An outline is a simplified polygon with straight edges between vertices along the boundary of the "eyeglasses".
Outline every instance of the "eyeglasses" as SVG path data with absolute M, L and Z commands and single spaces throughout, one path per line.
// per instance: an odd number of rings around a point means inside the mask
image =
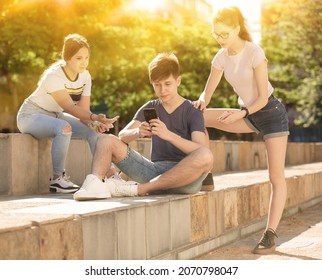
M 211 33 L 213 37 L 217 40 L 220 38 L 224 39 L 228 39 L 231 32 L 232 31 L 234 30 L 232 30 L 228 32 L 222 32 L 221 34 L 217 34 L 214 32 Z

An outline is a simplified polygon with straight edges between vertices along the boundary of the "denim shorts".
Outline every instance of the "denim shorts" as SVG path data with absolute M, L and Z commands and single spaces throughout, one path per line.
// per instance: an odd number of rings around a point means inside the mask
M 159 161 L 153 162 L 143 156 L 128 146 L 128 153 L 126 158 L 114 164 L 124 173 L 133 180 L 139 183 L 145 183 L 158 176 L 175 166 L 179 162 L 171 161 Z M 185 186 L 174 188 L 162 190 L 153 193 L 161 193 L 184 194 L 191 194 L 199 192 L 201 188 L 203 180 L 206 178 L 207 174 L 202 174 L 198 179 Z M 177 175 L 180 176 L 180 174 Z
M 282 136 L 289 135 L 289 130 L 287 112 L 284 105 L 277 99 L 272 95 L 269 100 L 265 107 L 258 111 L 250 115 L 244 119 L 246 123 L 254 132 L 263 134 L 263 139 L 265 140 L 269 138 L 278 137 Z

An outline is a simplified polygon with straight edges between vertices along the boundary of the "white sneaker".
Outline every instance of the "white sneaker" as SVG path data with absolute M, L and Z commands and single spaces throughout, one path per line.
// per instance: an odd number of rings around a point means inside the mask
M 110 178 L 105 180 L 105 183 L 109 190 L 112 196 L 112 197 L 131 196 L 137 196 L 138 194 L 138 183 L 133 181 L 127 181 L 116 179 L 112 179 Z
M 70 181 L 68 176 L 66 176 L 65 172 L 59 177 L 55 179 L 51 178 L 50 179 L 50 183 L 49 190 L 50 192 L 65 193 L 73 193 L 77 191 L 80 187 L 72 182 Z
M 110 191 L 109 190 L 105 183 L 102 181 L 96 176 L 92 174 L 88 174 L 82 186 L 73 196 L 75 200 L 85 200 L 102 199 L 111 197 Z
M 116 173 L 114 174 L 109 178 L 111 179 L 120 180 L 124 181 L 119 174 L 120 173 Z M 106 181 L 108 178 L 105 178 Z

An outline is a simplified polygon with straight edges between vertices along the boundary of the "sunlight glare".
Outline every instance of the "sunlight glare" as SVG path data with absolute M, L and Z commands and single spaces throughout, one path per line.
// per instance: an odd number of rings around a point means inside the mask
M 216 0 L 209 0 L 209 3 L 211 3 L 213 7 L 214 12 L 224 7 L 235 6 L 239 7 L 242 12 L 246 18 L 250 18 L 251 19 L 256 18 L 257 20 L 258 16 L 258 10 L 260 10 L 261 4 L 261 0 L 228 0 L 224 1 Z
M 140 10 L 157 11 L 155 10 L 161 9 L 164 5 L 164 1 L 160 0 L 147 1 L 145 0 L 133 0 L 131 5 L 133 9 Z

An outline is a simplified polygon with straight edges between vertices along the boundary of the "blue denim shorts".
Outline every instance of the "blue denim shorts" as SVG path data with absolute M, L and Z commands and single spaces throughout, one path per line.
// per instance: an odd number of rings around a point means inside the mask
M 153 162 L 143 156 L 128 146 L 128 153 L 125 159 L 121 160 L 120 162 L 114 163 L 120 170 L 133 180 L 139 183 L 144 183 L 148 182 L 152 179 L 162 174 L 168 170 L 174 167 L 178 162 L 170 161 L 159 161 Z M 206 178 L 207 174 L 204 174 L 195 181 L 187 185 L 181 187 L 161 190 L 154 193 L 161 193 L 184 194 L 191 194 L 199 192 L 201 188 L 203 180 Z M 180 176 L 180 174 L 177 175 Z
M 278 137 L 282 136 L 289 135 L 289 130 L 287 112 L 284 105 L 277 99 L 272 95 L 269 100 L 265 107 L 258 111 L 250 115 L 244 119 L 246 123 L 254 132 L 263 134 L 263 139 L 265 140 L 269 138 Z

